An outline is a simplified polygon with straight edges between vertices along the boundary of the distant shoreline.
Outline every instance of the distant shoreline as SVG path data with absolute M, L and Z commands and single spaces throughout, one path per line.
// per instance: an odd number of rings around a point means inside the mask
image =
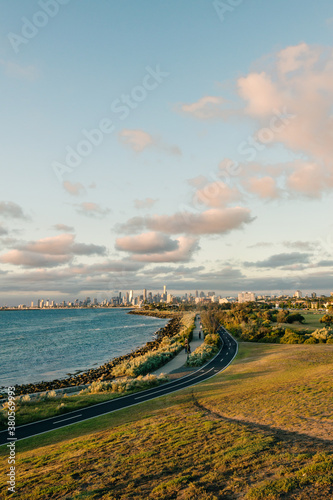
M 84 309 L 89 310 L 108 309 L 106 310 L 120 309 L 124 310 L 127 309 L 136 310 L 136 309 L 140 310 L 140 309 L 133 306 L 113 306 L 115 307 L 99 306 L 88 307 L 82 306 L 78 306 L 76 307 L 57 307 L 41 308 L 35 307 L 37 308 L 30 308 L 32 307 L 26 308 L 6 308 L 0 307 L 0 312 L 5 312 L 9 311 L 13 312 L 17 311 L 21 312 L 22 311 L 45 311 L 66 310 L 80 310 Z

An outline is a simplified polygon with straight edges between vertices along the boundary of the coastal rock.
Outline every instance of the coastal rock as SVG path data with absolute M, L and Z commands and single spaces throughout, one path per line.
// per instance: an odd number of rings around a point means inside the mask
M 89 384 L 102 378 L 110 380 L 115 378 L 112 374 L 112 369 L 120 363 L 148 353 L 154 350 L 158 349 L 159 345 L 165 337 L 171 338 L 180 331 L 181 320 L 181 316 L 177 313 L 166 315 L 157 313 L 150 311 L 130 311 L 129 314 L 139 314 L 149 316 L 154 316 L 163 318 L 172 317 L 165 327 L 158 330 L 154 335 L 154 340 L 147 342 L 144 346 L 137 349 L 128 354 L 119 357 L 112 360 L 97 368 L 90 369 L 63 379 L 57 379 L 53 381 L 15 385 L 15 391 L 16 395 L 30 394 L 40 392 L 56 389 Z

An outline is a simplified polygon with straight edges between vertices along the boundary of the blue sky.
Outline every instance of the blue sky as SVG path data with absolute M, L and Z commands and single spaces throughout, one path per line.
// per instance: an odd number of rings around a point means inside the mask
M 108 297 L 118 290 L 161 289 L 165 283 L 173 291 L 213 290 L 226 296 L 246 289 L 277 294 L 300 288 L 305 292 L 330 292 L 332 288 L 333 225 L 331 221 L 333 178 L 331 155 L 333 79 L 333 9 L 330 1 L 265 2 L 261 1 L 141 1 L 15 0 L 2 3 L 0 59 L 2 110 L 0 123 L 2 180 L 0 190 L 0 304 L 44 298 Z M 69 162 L 68 151 L 75 154 L 76 166 Z

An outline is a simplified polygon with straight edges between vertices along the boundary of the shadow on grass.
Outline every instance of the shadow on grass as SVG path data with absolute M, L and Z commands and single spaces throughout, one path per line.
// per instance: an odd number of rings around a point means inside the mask
M 192 400 L 194 405 L 209 418 L 216 419 L 223 421 L 240 425 L 251 431 L 253 433 L 255 433 L 273 436 L 275 441 L 279 442 L 283 441 L 292 444 L 297 442 L 301 442 L 303 447 L 310 449 L 315 449 L 323 445 L 328 449 L 333 451 L 333 440 L 318 438 L 307 434 L 294 431 L 289 431 L 263 424 L 256 423 L 240 419 L 227 417 L 215 411 L 214 411 L 200 403 L 196 398 L 192 391 Z

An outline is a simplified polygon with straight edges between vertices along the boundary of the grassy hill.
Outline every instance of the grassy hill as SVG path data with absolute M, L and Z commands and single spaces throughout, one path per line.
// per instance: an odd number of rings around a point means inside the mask
M 310 345 L 251 344 L 242 343 L 236 361 L 223 373 L 197 386 L 124 410 L 18 443 L 19 450 L 17 491 L 20 499 L 84 499 L 178 499 L 182 500 L 247 499 L 333 499 L 333 445 L 332 388 L 333 346 L 324 344 Z M 6 462 L 2 461 L 0 478 L 4 478 L 7 471 Z M 2 458 L 7 457 L 3 446 L 0 450 Z

